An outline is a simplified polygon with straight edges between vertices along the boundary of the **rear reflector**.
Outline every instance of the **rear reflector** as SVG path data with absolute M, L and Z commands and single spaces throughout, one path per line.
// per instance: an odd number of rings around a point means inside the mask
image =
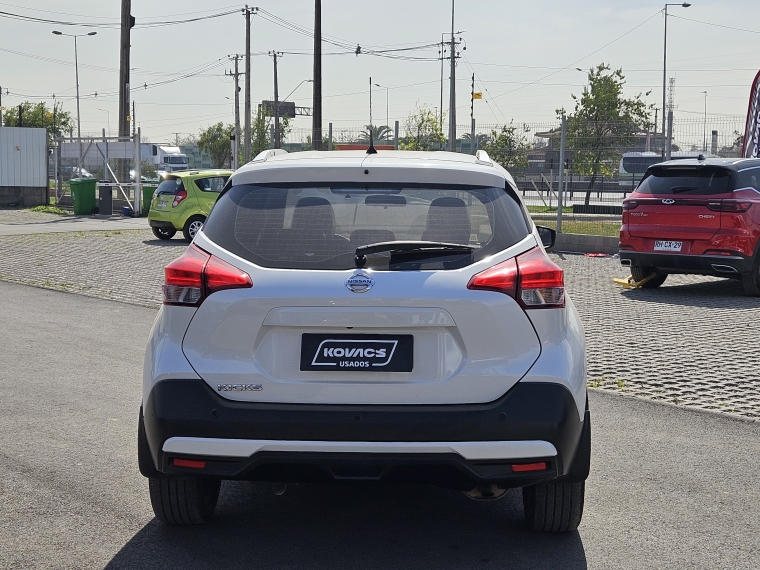
M 188 468 L 197 469 L 204 469 L 206 466 L 206 461 L 185 459 L 179 458 L 174 458 L 172 461 L 173 466 L 176 467 Z
M 565 306 L 563 270 L 551 261 L 540 248 L 535 248 L 525 253 L 483 271 L 472 277 L 467 287 L 472 290 L 488 290 L 504 293 L 516 299 L 525 309 L 546 308 L 560 308 Z
M 196 246 L 191 244 L 182 256 L 171 263 L 165 269 L 164 304 L 173 305 L 198 306 L 209 295 L 214 292 L 227 289 L 252 287 L 252 280 L 247 273 L 220 259 L 207 253 Z
M 511 465 L 513 472 L 532 472 L 546 470 L 547 468 L 547 462 L 536 462 L 538 463 L 519 464 L 515 464 Z

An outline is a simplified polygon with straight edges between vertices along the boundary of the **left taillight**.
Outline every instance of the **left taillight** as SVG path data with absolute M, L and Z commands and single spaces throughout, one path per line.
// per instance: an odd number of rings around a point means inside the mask
M 507 260 L 483 271 L 473 276 L 468 284 L 468 289 L 497 291 L 508 295 L 514 298 L 526 309 L 553 308 L 565 307 L 564 282 L 563 270 L 549 259 L 540 248 L 535 248 L 512 259 Z
M 170 305 L 197 306 L 209 295 L 214 292 L 226 289 L 253 287 L 252 280 L 248 274 L 228 263 L 202 250 L 194 245 L 190 245 L 182 256 L 165 267 L 164 304 Z

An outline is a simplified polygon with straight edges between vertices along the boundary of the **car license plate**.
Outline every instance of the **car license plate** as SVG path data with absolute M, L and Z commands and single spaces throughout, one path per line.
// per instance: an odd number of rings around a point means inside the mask
M 654 251 L 661 251 L 680 252 L 683 245 L 681 241 L 674 241 L 656 240 L 654 246 Z
M 413 368 L 413 335 L 390 335 L 372 334 L 362 335 L 340 334 L 316 334 L 304 333 L 302 337 L 300 371 L 342 372 L 348 371 L 361 372 L 411 372 Z
M 163 201 L 158 201 L 157 204 L 158 207 L 162 207 L 162 208 L 167 206 L 167 202 Z

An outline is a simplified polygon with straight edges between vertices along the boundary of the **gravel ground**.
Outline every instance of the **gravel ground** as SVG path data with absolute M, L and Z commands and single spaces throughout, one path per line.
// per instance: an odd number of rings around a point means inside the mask
M 626 277 L 628 273 L 615 258 L 591 258 L 580 255 L 552 254 L 553 259 L 565 269 L 567 288 L 582 317 L 588 344 L 589 386 L 754 419 L 760 419 L 760 375 L 753 369 L 760 359 L 760 299 L 744 296 L 740 282 L 697 276 L 671 276 L 660 289 L 625 291 L 611 282 L 614 277 Z M 164 266 L 182 253 L 186 245 L 182 240 L 159 241 L 147 230 L 0 236 L 0 279 L 155 308 L 160 302 Z
M 64 217 L 73 217 L 73 212 L 68 212 L 61 214 L 54 214 L 43 212 L 34 212 L 30 210 L 22 209 L 6 209 L 0 208 L 0 223 L 13 222 L 50 221 L 48 220 Z

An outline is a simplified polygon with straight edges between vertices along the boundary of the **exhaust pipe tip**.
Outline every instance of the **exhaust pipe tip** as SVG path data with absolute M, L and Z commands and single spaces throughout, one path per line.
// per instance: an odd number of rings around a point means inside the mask
M 711 266 L 713 270 L 719 273 L 733 274 L 737 274 L 740 272 L 735 267 L 726 265 L 718 264 L 712 264 Z
M 466 496 L 477 501 L 490 501 L 497 500 L 506 495 L 508 489 L 500 487 L 494 484 L 487 484 L 483 485 L 480 485 L 469 491 L 462 491 Z
M 620 262 L 622 266 L 626 266 L 628 267 L 632 266 L 632 263 L 630 259 L 621 259 Z

